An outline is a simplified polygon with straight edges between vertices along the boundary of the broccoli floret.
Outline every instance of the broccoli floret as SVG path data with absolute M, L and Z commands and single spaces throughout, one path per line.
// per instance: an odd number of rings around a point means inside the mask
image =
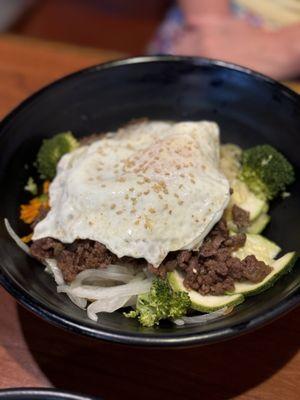
M 64 154 L 74 150 L 78 147 L 78 141 L 76 140 L 71 132 L 63 132 L 65 133 L 60 133 L 49 139 L 44 140 L 41 146 L 37 155 L 37 168 L 42 178 L 46 178 L 51 179 L 55 176 L 57 163 Z
M 253 192 L 259 197 L 265 200 L 272 200 L 279 194 L 284 191 L 289 184 L 293 183 L 295 177 L 293 167 L 283 155 L 270 145 L 259 145 L 243 151 L 242 156 L 242 167 L 240 175 L 240 179 L 244 181 L 252 192 Z
M 35 183 L 33 178 L 31 177 L 29 177 L 26 185 L 24 188 L 24 190 L 29 192 L 30 193 L 35 196 L 38 192 L 38 188 L 36 183 Z
M 184 292 L 174 292 L 171 288 L 167 280 L 164 280 L 160 278 L 155 278 L 150 289 L 149 293 L 143 294 L 138 296 L 136 307 L 136 310 L 125 314 L 126 317 L 133 318 L 138 318 L 138 319 L 142 326 L 150 327 L 158 324 L 160 320 L 171 318 L 178 318 L 186 314 L 191 304 L 191 302 L 188 294 Z

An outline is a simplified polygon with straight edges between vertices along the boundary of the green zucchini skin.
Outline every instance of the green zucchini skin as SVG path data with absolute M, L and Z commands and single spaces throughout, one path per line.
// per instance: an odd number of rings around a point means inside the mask
M 255 234 L 259 234 L 265 229 L 267 225 L 270 221 L 271 217 L 267 214 L 265 213 L 263 213 L 257 217 L 248 227 L 247 229 L 247 233 Z
M 171 286 L 174 291 L 184 291 L 188 293 L 190 297 L 191 301 L 191 308 L 194 310 L 206 313 L 216 311 L 225 307 L 231 307 L 236 306 L 244 301 L 244 296 L 240 294 L 226 295 L 219 296 L 207 295 L 204 296 L 197 292 L 193 290 L 187 290 L 183 284 L 183 277 L 180 272 L 176 271 L 168 272 L 168 280 Z

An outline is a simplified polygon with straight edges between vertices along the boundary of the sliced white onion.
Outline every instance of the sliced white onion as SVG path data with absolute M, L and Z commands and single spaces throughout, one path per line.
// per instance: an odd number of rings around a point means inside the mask
M 96 314 L 102 312 L 104 312 L 111 313 L 123 307 L 130 300 L 131 296 L 126 296 L 122 297 L 118 297 L 118 298 L 113 297 L 92 302 L 87 308 L 87 313 L 89 318 L 95 321 L 97 321 L 98 318 Z
M 64 283 L 64 279 L 61 271 L 57 265 L 57 260 L 48 258 L 44 260 L 44 263 L 46 266 L 47 271 L 51 272 L 54 277 L 55 281 L 57 285 L 63 285 Z
M 133 275 L 140 271 L 140 268 L 136 267 L 129 263 L 125 263 L 123 264 L 110 264 L 106 267 L 111 270 L 110 271 L 118 273 L 123 273 Z
M 8 220 L 8 219 L 4 218 L 4 223 L 8 233 L 15 242 L 26 254 L 30 255 L 30 253 L 29 246 L 26 245 L 15 232 L 12 228 Z
M 84 284 L 89 284 L 95 286 L 99 283 L 101 287 L 101 281 L 113 281 L 127 283 L 131 281 L 133 277 L 133 274 L 125 273 L 115 272 L 115 269 L 109 266 L 104 269 L 88 269 L 83 271 L 79 273 L 69 287 L 74 288 L 80 286 Z
M 47 272 L 50 272 L 54 277 L 56 284 L 62 286 L 66 283 L 65 282 L 61 271 L 57 265 L 57 261 L 54 259 L 45 259 L 44 262 L 45 263 Z M 77 306 L 83 309 L 85 309 L 87 305 L 87 300 L 85 299 L 79 298 L 73 295 L 69 294 L 67 294 L 71 301 Z
M 72 302 L 77 306 L 82 309 L 86 309 L 87 305 L 87 300 L 85 299 L 80 298 L 69 294 L 67 294 L 67 295 Z
M 97 313 L 102 312 L 112 312 L 126 305 L 134 305 L 136 301 L 136 296 L 133 296 L 142 292 L 139 290 L 148 291 L 151 284 L 143 282 L 136 282 L 136 285 L 131 286 L 124 288 L 125 285 L 120 285 L 121 287 L 120 292 L 132 291 L 134 295 L 128 294 L 121 297 L 104 298 L 100 296 L 101 300 L 92 302 L 87 309 L 88 316 L 95 321 L 97 321 Z M 71 286 L 76 287 L 80 290 L 83 281 L 87 279 L 98 279 L 116 281 L 127 283 L 133 280 L 135 268 L 126 266 L 110 264 L 107 269 L 99 270 L 86 270 L 78 274 Z M 46 271 L 53 275 L 55 281 L 58 286 L 57 291 L 65 292 L 73 303 L 80 308 L 85 309 L 87 305 L 87 297 L 83 296 L 79 297 L 70 292 L 70 286 L 66 285 L 61 271 L 58 267 L 55 259 L 46 258 L 43 263 L 46 267 Z M 12 228 L 7 218 L 5 218 L 4 223 L 8 233 L 15 242 L 26 254 L 30 255 L 29 247 L 24 243 Z M 101 289 L 114 289 L 112 288 L 98 288 Z M 140 275 L 138 279 L 142 279 Z
M 177 325 L 181 326 L 186 324 L 187 325 L 191 325 L 195 324 L 200 325 L 205 324 L 219 318 L 224 315 L 227 314 L 227 307 L 226 307 L 219 310 L 210 313 L 189 317 L 182 317 L 178 319 L 173 320 L 173 322 Z
M 58 286 L 58 292 L 63 292 L 67 293 L 83 298 L 93 300 L 98 300 L 105 299 L 113 297 L 121 297 L 141 294 L 149 291 L 151 286 L 151 279 L 143 279 L 139 278 L 133 278 L 131 282 L 111 287 L 97 287 L 85 285 L 78 287 L 72 288 L 65 285 Z

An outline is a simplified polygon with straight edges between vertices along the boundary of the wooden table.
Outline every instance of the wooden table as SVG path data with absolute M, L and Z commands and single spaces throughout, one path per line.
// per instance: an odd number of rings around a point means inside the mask
M 102 396 L 105 400 L 114 399 L 164 399 L 181 400 L 185 399 L 222 400 L 230 399 L 251 400 L 298 400 L 300 396 L 300 354 L 299 350 L 300 326 L 300 309 L 295 310 L 268 326 L 255 332 L 224 343 L 186 350 L 165 350 L 134 348 L 101 342 L 67 333 L 46 323 L 16 304 L 14 300 L 4 290 L 0 288 L 0 388 L 24 386 L 50 386 Z M 88 65 L 108 60 L 120 56 L 115 53 L 104 52 L 17 38 L 3 35 L 0 39 L 0 117 L 4 116 L 12 107 L 41 86 L 60 76 Z

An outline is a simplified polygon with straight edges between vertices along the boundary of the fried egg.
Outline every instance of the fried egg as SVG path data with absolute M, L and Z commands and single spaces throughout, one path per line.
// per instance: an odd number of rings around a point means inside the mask
M 204 121 L 196 122 L 178 122 L 142 121 L 124 127 L 87 146 L 83 146 L 74 151 L 63 156 L 58 165 L 56 176 L 50 186 L 50 211 L 45 218 L 34 227 L 33 241 L 48 236 L 68 244 L 77 239 L 90 239 L 102 243 L 113 253 L 119 257 L 128 256 L 145 259 L 155 267 L 159 266 L 169 252 L 184 249 L 198 249 L 206 235 L 220 218 L 229 201 L 229 182 L 219 170 L 219 129 L 216 123 Z

